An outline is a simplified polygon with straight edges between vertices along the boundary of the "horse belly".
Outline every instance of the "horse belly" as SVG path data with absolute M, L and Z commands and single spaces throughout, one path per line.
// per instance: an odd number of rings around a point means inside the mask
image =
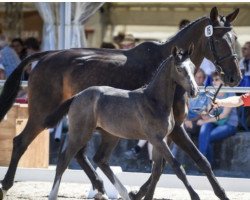
M 145 136 L 140 128 L 138 120 L 132 115 L 127 115 L 124 113 L 118 111 L 120 110 L 115 110 L 117 111 L 112 114 L 111 114 L 103 112 L 102 113 L 98 115 L 97 126 L 100 127 L 111 134 L 118 137 L 128 139 L 145 139 Z

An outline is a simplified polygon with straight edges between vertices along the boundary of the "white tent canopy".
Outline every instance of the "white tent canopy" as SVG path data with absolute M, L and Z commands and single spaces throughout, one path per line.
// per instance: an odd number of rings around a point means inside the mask
M 91 16 L 101 7 L 103 3 L 95 2 L 63 2 L 59 3 L 51 2 L 37 2 L 35 4 L 41 16 L 44 21 L 42 50 L 51 50 L 58 49 L 82 47 L 86 47 L 86 40 L 83 26 L 87 19 Z

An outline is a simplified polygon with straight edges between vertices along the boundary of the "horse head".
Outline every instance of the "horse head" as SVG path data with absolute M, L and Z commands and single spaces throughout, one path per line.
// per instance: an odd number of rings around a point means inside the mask
M 174 60 L 174 66 L 171 71 L 171 76 L 177 84 L 181 86 L 185 89 L 188 94 L 189 97 L 196 97 L 199 91 L 199 88 L 194 78 L 195 65 L 193 63 L 190 58 L 194 50 L 194 46 L 192 43 L 189 47 L 188 51 L 184 51 L 179 49 L 175 46 L 173 47 L 171 52 L 173 56 Z
M 233 12 L 226 16 L 227 17 L 219 15 L 218 11 L 216 7 L 211 9 L 210 16 L 209 25 L 205 29 L 205 35 L 208 39 L 207 46 L 206 44 L 207 49 L 205 57 L 206 57 L 214 63 L 216 67 L 216 70 L 220 72 L 224 83 L 230 86 L 234 86 L 238 85 L 242 77 L 239 67 L 237 57 L 235 50 L 235 46 L 237 37 L 235 33 L 233 32 L 231 24 L 235 19 L 239 13 L 239 9 L 237 9 Z

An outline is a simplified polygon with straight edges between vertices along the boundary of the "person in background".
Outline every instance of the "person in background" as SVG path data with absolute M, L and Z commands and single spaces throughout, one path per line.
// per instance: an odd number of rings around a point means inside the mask
M 118 46 L 119 50 L 121 48 L 120 45 L 120 43 L 124 40 L 125 34 L 123 32 L 119 32 L 118 35 L 113 37 L 113 40 L 116 46 Z
M 32 55 L 32 54 L 40 52 L 40 45 L 39 41 L 35 38 L 34 37 L 30 37 L 28 38 L 24 41 L 24 45 L 26 49 L 27 53 L 27 56 Z M 32 71 L 30 70 L 33 70 L 36 65 L 38 61 L 35 61 L 34 63 L 33 61 L 29 67 L 26 67 L 24 76 L 24 80 L 28 80 L 30 72 Z
M 243 75 L 243 78 L 240 84 L 241 87 L 250 87 L 250 41 L 249 41 L 245 43 L 242 48 L 242 54 L 243 58 L 240 61 L 239 65 Z
M 8 78 L 10 75 L 15 69 L 21 61 L 20 60 L 18 56 L 14 50 L 12 49 L 8 43 L 8 40 L 6 35 L 2 34 L 0 36 L 0 64 L 4 67 L 5 77 L 6 78 Z
M 23 60 L 27 55 L 26 49 L 25 49 L 23 40 L 20 38 L 16 38 L 12 39 L 11 43 L 11 47 L 14 49 L 18 56 L 19 56 L 20 60 Z
M 125 157 L 128 159 L 136 159 L 139 155 L 141 151 L 141 150 L 147 143 L 148 155 L 150 165 L 152 162 L 152 153 L 153 147 L 151 143 L 146 140 L 139 140 L 137 144 L 132 148 L 129 150 L 125 152 Z
M 0 65 L 0 80 L 5 80 L 5 70 L 3 65 L 1 63 Z
M 190 23 L 190 20 L 186 19 L 182 19 L 179 23 L 179 30 L 180 30 L 186 26 L 186 25 Z
M 208 115 L 202 115 L 202 119 L 201 119 L 197 121 L 197 125 L 200 125 L 201 127 L 199 135 L 199 144 L 198 146 L 201 153 L 205 156 L 206 156 L 211 165 L 213 166 L 213 160 L 214 162 L 213 155 L 213 146 L 212 146 L 214 142 L 219 141 L 236 134 L 238 123 L 238 119 L 237 112 L 235 108 L 224 107 L 220 107 L 218 111 L 218 117 L 212 117 Z M 214 72 L 212 75 L 212 79 L 214 87 L 219 87 L 220 84 L 223 84 L 223 80 L 222 82 L 219 72 Z M 217 96 L 218 99 L 221 99 L 234 96 L 236 94 L 229 93 L 225 93 L 219 92 Z
M 191 137 L 193 141 L 196 141 L 198 137 L 200 129 L 200 126 L 197 125 L 197 121 L 202 118 L 201 117 L 202 112 L 207 109 L 207 106 L 209 102 L 209 98 L 206 96 L 205 92 L 201 92 L 196 98 L 189 98 L 188 101 L 188 113 L 187 117 L 184 122 L 184 127 L 187 132 Z M 206 76 L 205 72 L 201 69 L 200 69 L 196 72 L 195 76 L 195 80 L 198 86 L 204 86 L 204 82 L 206 78 Z
M 121 42 L 119 46 L 120 46 L 120 49 L 130 49 L 134 47 L 135 47 L 136 43 L 136 41 L 133 35 L 131 34 L 126 34 L 124 38 Z
M 113 43 L 107 42 L 102 42 L 101 46 L 99 47 L 102 48 L 115 49 L 116 49 L 116 47 Z

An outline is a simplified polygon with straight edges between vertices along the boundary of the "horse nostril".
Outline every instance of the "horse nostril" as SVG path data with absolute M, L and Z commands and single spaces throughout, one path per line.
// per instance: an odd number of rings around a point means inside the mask
M 233 77 L 230 77 L 230 82 L 233 83 L 234 81 Z

